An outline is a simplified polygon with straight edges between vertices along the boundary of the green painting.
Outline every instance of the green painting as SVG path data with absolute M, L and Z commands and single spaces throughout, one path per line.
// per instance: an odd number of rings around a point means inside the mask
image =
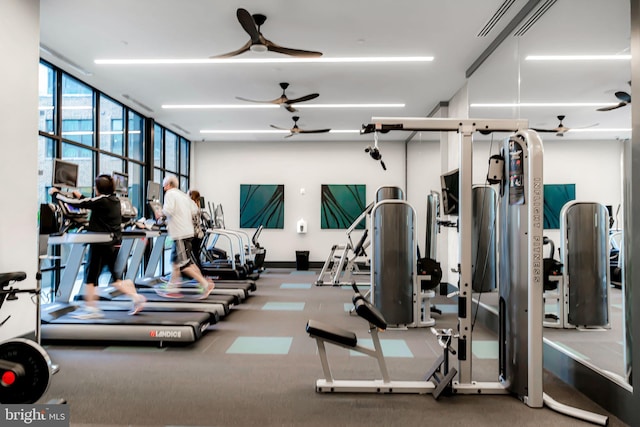
M 264 228 L 277 229 L 284 229 L 284 185 L 243 184 L 240 184 L 240 228 L 257 228 L 262 225 Z
M 575 200 L 575 184 L 544 184 L 544 229 L 560 229 L 560 213 L 563 206 L 570 201 Z
M 348 229 L 351 225 L 366 208 L 366 185 L 321 185 L 321 229 Z M 356 229 L 365 229 L 365 218 L 357 225 Z

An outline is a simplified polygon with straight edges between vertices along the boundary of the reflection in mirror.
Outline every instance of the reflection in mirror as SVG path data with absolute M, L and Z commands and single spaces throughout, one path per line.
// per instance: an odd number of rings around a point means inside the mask
M 566 0 L 557 2 L 523 32 L 521 24 L 469 78 L 469 117 L 528 119 L 529 127 L 539 131 L 544 143 L 545 221 L 544 233 L 553 246 L 545 245 L 545 257 L 555 259 L 547 268 L 567 269 L 559 263 L 591 264 L 583 253 L 600 254 L 601 267 L 591 286 L 584 277 L 557 273 L 550 279 L 558 285 L 547 284 L 545 338 L 555 343 L 573 357 L 593 366 L 609 378 L 626 381 L 630 360 L 627 354 L 625 331 L 625 301 L 620 259 L 624 256 L 620 242 L 623 234 L 623 154 L 631 134 L 631 107 L 620 98 L 630 92 L 629 29 L 629 1 Z M 602 226 L 598 231 L 606 246 L 598 251 L 582 239 L 571 252 L 566 245 L 566 233 L 562 233 L 560 211 L 571 200 L 596 204 L 604 209 Z M 558 58 L 558 55 L 614 55 L 607 60 Z M 553 60 L 542 60 L 542 55 L 554 55 Z M 481 300 L 491 305 L 490 293 Z

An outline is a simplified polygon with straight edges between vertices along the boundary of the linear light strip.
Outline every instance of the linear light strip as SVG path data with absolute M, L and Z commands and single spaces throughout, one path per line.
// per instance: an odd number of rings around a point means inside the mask
M 277 63 L 373 63 L 371 62 L 381 63 L 430 62 L 434 60 L 434 56 L 416 56 L 414 57 L 343 57 L 331 58 L 327 57 L 311 58 L 298 58 L 294 57 L 286 58 L 190 58 L 178 59 L 174 58 L 138 59 L 95 59 L 94 63 L 100 65 L 177 65 L 200 64 L 257 64 L 266 63 L 270 64 Z
M 310 108 L 405 108 L 405 103 L 391 104 L 375 103 L 373 104 L 296 104 L 294 108 L 303 108 L 301 109 Z
M 590 132 L 630 132 L 632 128 L 594 128 L 584 129 L 570 128 L 570 132 L 572 133 L 577 132 L 583 132 L 581 133 Z
M 167 104 L 160 106 L 164 109 L 269 109 L 278 108 L 281 106 L 274 104 L 268 104 L 263 104 L 183 104 Z M 405 104 L 401 103 L 395 104 L 374 103 L 372 104 L 296 104 L 295 108 L 404 108 Z
M 287 130 L 252 130 L 246 129 L 248 130 L 201 130 L 200 133 L 205 134 L 286 134 L 291 133 Z M 330 130 L 329 133 L 360 133 L 360 130 Z
M 530 55 L 525 57 L 525 60 L 534 61 L 589 61 L 612 60 L 630 60 L 632 55 Z
M 470 107 L 485 108 L 502 108 L 525 107 L 596 107 L 612 105 L 616 103 L 608 102 L 559 102 L 555 103 L 543 102 L 539 103 L 531 102 L 523 102 L 519 103 L 474 103 L 470 104 Z
M 193 104 L 177 105 L 167 104 L 160 107 L 166 109 L 263 109 L 278 108 L 281 106 L 274 104 L 263 104 L 257 105 L 245 104 Z

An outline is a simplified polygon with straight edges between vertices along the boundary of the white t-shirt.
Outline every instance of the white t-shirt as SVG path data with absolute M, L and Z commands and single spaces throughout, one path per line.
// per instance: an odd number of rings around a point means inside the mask
M 164 199 L 163 212 L 167 219 L 167 227 L 169 236 L 174 240 L 189 238 L 194 237 L 194 229 L 192 217 L 199 212 L 196 205 L 188 195 L 176 188 L 172 188 L 165 192 Z

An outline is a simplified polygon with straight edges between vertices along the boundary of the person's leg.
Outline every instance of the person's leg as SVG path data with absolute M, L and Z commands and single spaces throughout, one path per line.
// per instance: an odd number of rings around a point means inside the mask
M 101 311 L 97 306 L 97 296 L 96 287 L 98 283 L 98 279 L 103 267 L 102 260 L 102 255 L 100 246 L 96 245 L 90 245 L 89 250 L 89 262 L 85 272 L 85 282 L 83 298 L 85 302 L 84 310 L 82 310 L 71 316 L 80 319 L 90 319 L 104 317 Z
M 118 246 L 111 246 L 109 250 L 105 250 L 105 258 L 107 259 L 109 270 L 111 273 L 114 280 L 112 285 L 121 292 L 129 296 L 132 300 L 133 306 L 129 313 L 130 314 L 136 314 L 142 310 L 144 302 L 146 302 L 146 298 L 143 296 L 138 294 L 136 290 L 135 285 L 130 279 L 123 280 L 122 278 L 125 272 L 116 270 L 116 264 L 119 248 Z
M 199 283 L 202 293 L 200 298 L 207 298 L 215 286 L 214 282 L 210 279 L 205 278 L 197 265 L 193 263 L 192 244 L 191 239 L 185 239 L 183 242 L 184 251 L 188 261 L 181 269 L 181 273 L 195 280 Z
M 104 267 L 104 252 L 105 246 L 101 245 L 90 245 L 88 257 L 88 265 L 85 277 L 85 286 L 83 298 L 87 307 L 97 310 L 97 293 L 96 288 L 98 285 L 98 279 Z
M 87 306 L 97 310 L 97 294 L 96 289 L 97 285 L 94 283 L 87 283 L 85 286 L 84 299 Z

